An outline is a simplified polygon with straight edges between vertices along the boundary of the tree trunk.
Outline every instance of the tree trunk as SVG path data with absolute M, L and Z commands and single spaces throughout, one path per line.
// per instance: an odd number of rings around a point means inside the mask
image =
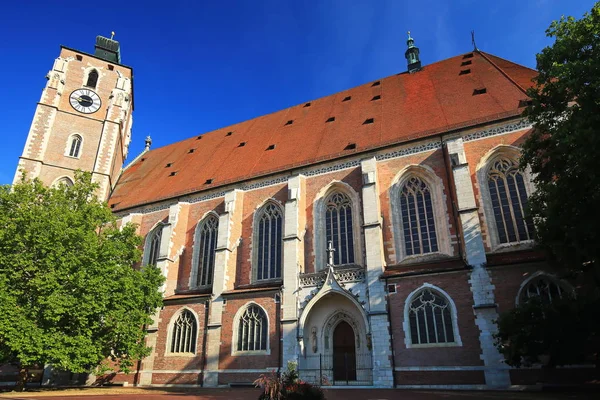
M 25 386 L 28 376 L 28 368 L 26 367 L 20 367 L 15 386 L 15 391 L 19 392 L 23 392 L 25 388 Z

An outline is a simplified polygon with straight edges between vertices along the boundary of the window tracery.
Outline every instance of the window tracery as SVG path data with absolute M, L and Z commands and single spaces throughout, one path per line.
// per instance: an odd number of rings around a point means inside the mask
M 449 302 L 444 296 L 429 288 L 425 288 L 411 298 L 409 308 L 409 324 L 412 344 L 427 344 L 454 343 L 455 341 L 451 308 Z
M 266 315 L 262 308 L 255 304 L 251 304 L 246 309 L 240 318 L 238 328 L 237 351 L 267 351 L 268 327 L 268 323 Z
M 557 281 L 545 275 L 541 275 L 530 280 L 521 290 L 520 297 L 521 301 L 525 301 L 536 298 L 545 303 L 549 303 L 554 300 L 562 298 L 565 290 Z
M 525 177 L 523 171 L 519 170 L 518 164 L 510 158 L 500 158 L 493 161 L 489 169 L 487 179 L 489 193 L 498 235 L 499 244 L 514 243 L 533 239 L 534 228 L 531 219 L 525 216 L 528 198 L 525 181 Z
M 187 310 L 183 310 L 173 325 L 171 337 L 170 353 L 196 353 L 197 322 L 191 311 Z

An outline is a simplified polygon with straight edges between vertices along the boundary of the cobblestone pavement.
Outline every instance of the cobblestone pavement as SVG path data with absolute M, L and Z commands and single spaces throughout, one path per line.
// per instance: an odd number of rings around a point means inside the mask
M 529 392 L 488 392 L 466 391 L 424 391 L 365 389 L 331 389 L 326 391 L 327 400 L 446 400 L 475 400 L 479 399 L 486 400 L 514 399 L 521 400 L 541 400 L 596 399 L 600 398 L 600 393 L 567 393 Z M 143 393 L 91 395 L 48 396 L 49 392 L 42 395 L 37 395 L 30 393 L 22 397 L 7 396 L 0 394 L 0 398 L 26 400 L 38 399 L 43 400 L 55 399 L 78 400 L 133 400 L 137 399 L 144 400 L 236 400 L 257 399 L 260 392 L 256 389 L 198 389 L 197 391 L 184 393 L 178 392 L 166 393 Z

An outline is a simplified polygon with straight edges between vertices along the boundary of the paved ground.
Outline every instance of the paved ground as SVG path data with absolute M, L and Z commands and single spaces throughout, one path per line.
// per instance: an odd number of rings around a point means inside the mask
M 328 400 L 462 400 L 475 400 L 479 399 L 486 400 L 514 399 L 521 400 L 541 400 L 596 399 L 600 398 L 600 393 L 558 393 L 536 392 L 487 392 L 465 391 L 419 391 L 368 389 L 331 389 L 325 392 Z M 144 400 L 236 400 L 257 399 L 260 392 L 256 389 L 199 389 L 193 392 L 175 392 L 165 393 L 165 390 L 156 391 L 148 390 L 124 394 L 116 390 L 110 390 L 103 394 L 83 394 L 65 393 L 60 395 L 49 392 L 39 393 L 28 393 L 21 395 L 10 393 L 0 394 L 0 399 L 38 399 L 43 400 L 56 399 L 79 400 L 133 400 L 137 399 Z

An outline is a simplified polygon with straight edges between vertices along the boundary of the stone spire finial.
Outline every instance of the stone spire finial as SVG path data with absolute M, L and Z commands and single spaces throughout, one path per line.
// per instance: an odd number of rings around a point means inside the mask
M 419 52 L 420 54 L 419 48 L 415 46 L 414 41 L 410 34 L 410 31 L 408 31 L 408 35 L 407 44 L 408 48 L 405 53 L 405 58 L 407 59 L 408 67 L 408 71 L 412 73 L 417 71 L 421 69 L 421 63 L 419 57 Z
M 150 150 L 150 147 L 152 143 L 152 139 L 151 139 L 150 135 L 148 135 L 145 140 L 145 147 L 144 151 L 146 151 Z
M 326 252 L 327 250 L 328 258 L 327 265 L 329 268 L 333 268 L 334 262 L 334 258 L 333 254 L 335 251 L 334 247 L 333 249 L 333 244 L 331 240 L 329 241 L 328 242 L 328 246 Z

